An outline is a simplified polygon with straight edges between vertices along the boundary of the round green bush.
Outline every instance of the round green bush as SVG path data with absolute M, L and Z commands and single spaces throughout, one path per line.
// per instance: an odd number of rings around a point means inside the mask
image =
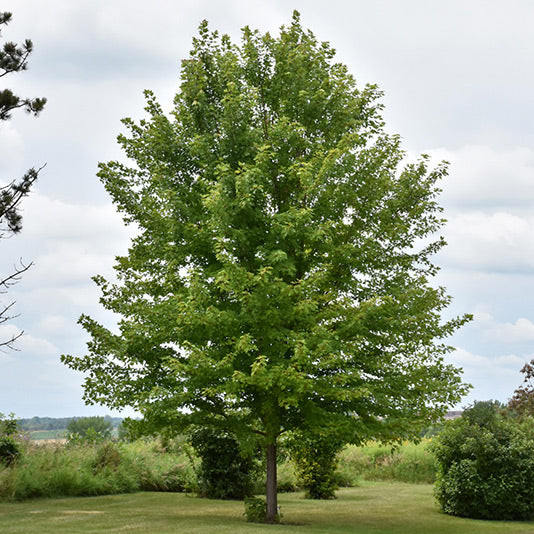
M 9 466 L 13 464 L 21 455 L 22 451 L 21 438 L 22 438 L 18 421 L 13 414 L 6 416 L 2 413 L 0 413 L 0 465 Z
M 0 436 L 0 464 L 4 465 L 9 466 L 20 456 L 21 452 L 21 447 L 19 443 L 12 437 L 8 436 Z
M 469 410 L 466 416 L 448 423 L 433 442 L 431 448 L 437 459 L 438 467 L 435 495 L 443 511 L 452 515 L 471 518 L 501 520 L 522 520 L 534 518 L 534 419 L 525 419 L 520 421 L 501 415 L 495 411 L 489 418 L 470 417 Z
M 198 473 L 198 492 L 201 496 L 216 499 L 229 499 L 242 500 L 246 497 L 251 496 L 253 492 L 253 479 L 255 467 L 255 461 L 251 453 L 245 453 L 240 447 L 235 437 L 224 431 L 207 427 L 195 429 L 191 434 L 191 444 L 202 461 Z
M 306 498 L 315 499 L 335 499 L 335 492 L 338 488 L 336 476 L 336 470 L 338 463 L 338 456 L 345 443 L 329 433 L 322 434 L 309 432 L 300 432 L 294 434 L 288 443 L 291 457 L 295 464 L 298 478 L 301 485 L 304 489 Z

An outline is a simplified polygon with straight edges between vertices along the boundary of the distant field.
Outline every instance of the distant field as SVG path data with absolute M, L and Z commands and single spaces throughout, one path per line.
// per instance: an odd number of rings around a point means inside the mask
M 32 431 L 29 433 L 32 440 L 50 440 L 63 439 L 66 434 L 66 429 L 62 429 L 60 430 L 44 430 Z
M 46 440 L 54 440 L 63 439 L 66 437 L 67 431 L 66 429 L 61 429 L 57 430 L 47 430 L 29 431 L 30 439 L 35 441 Z M 116 429 L 112 429 L 112 436 L 116 437 L 118 433 Z
M 429 534 L 525 534 L 534 532 L 534 522 L 514 522 L 470 520 L 448 516 L 440 512 L 432 497 L 432 486 L 425 484 L 412 485 L 395 482 L 364 482 L 360 487 L 340 490 L 338 499 L 329 501 L 316 501 L 304 500 L 301 493 L 283 494 L 279 497 L 284 525 L 276 526 L 245 523 L 243 502 L 202 499 L 178 493 L 141 493 L 101 497 L 79 498 L 43 499 L 21 503 L 0 503 L 0 521 L 2 534 L 28 533 L 51 534 L 61 533 L 78 534 L 113 532 L 146 533 L 146 532 L 196 534 L 222 533 L 235 534 L 276 533 L 299 534 Z

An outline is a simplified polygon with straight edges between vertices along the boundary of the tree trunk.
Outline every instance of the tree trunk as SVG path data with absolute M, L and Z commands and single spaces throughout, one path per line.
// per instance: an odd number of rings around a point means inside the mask
M 278 522 L 277 491 L 277 470 L 276 447 L 276 442 L 267 445 L 266 458 L 267 469 L 266 478 L 266 518 L 267 522 L 272 523 Z

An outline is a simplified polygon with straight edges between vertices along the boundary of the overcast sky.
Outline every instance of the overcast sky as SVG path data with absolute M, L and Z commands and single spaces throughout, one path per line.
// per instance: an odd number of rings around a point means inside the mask
M 385 117 L 389 132 L 401 134 L 408 154 L 429 153 L 436 161 L 450 161 L 450 175 L 443 184 L 442 203 L 448 223 L 444 231 L 448 246 L 435 258 L 441 269 L 438 280 L 454 298 L 448 314 L 474 313 L 475 320 L 449 340 L 456 349 L 449 360 L 464 369 L 464 379 L 475 387 L 460 405 L 491 398 L 506 401 L 521 382 L 520 368 L 534 356 L 534 147 L 534 33 L 534 2 L 527 0 L 451 0 L 444 2 L 413 0 L 246 1 L 84 0 L 3 0 L 0 10 L 13 12 L 13 21 L 3 33 L 2 41 L 32 38 L 35 48 L 27 72 L 1 78 L 0 88 L 9 87 L 22 96 L 47 96 L 48 104 L 38 119 L 16 112 L 11 121 L 0 123 L 0 184 L 20 176 L 30 167 L 47 163 L 31 196 L 24 201 L 24 228 L 20 235 L 0 242 L 0 273 L 6 274 L 19 258 L 36 264 L 4 299 L 16 300 L 17 318 L 0 328 L 0 339 L 24 329 L 17 351 L 0 352 L 0 413 L 14 412 L 18 417 L 94 415 L 113 413 L 105 407 L 85 406 L 82 400 L 82 376 L 59 363 L 60 354 L 84 355 L 87 337 L 76 321 L 82 312 L 113 325 L 113 319 L 101 309 L 91 275 L 111 275 L 115 256 L 126 252 L 130 235 L 96 176 L 97 162 L 121 157 L 115 140 L 124 117 L 143 117 L 143 89 L 152 89 L 165 109 L 169 109 L 178 87 L 180 60 L 186 58 L 201 19 L 238 41 L 243 25 L 274 33 L 291 20 L 292 10 L 299 9 L 303 26 L 312 30 L 320 40 L 329 41 L 360 84 L 375 83 L 384 91 Z

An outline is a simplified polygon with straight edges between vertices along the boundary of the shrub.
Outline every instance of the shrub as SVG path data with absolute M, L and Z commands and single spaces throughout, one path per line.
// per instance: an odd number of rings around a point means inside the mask
M 0 413 L 0 464 L 7 466 L 11 466 L 16 459 L 20 457 L 22 451 L 22 447 L 20 441 L 20 430 L 19 425 L 13 414 L 7 417 Z
M 521 520 L 534 517 L 534 422 L 531 418 L 519 421 L 506 417 L 494 410 L 488 410 L 486 405 L 483 410 L 476 410 L 459 419 L 449 422 L 432 444 L 431 449 L 437 458 L 438 470 L 435 495 L 443 511 L 452 515 L 484 519 Z
M 134 437 L 132 436 L 130 431 L 127 425 L 123 421 L 118 425 L 117 430 L 117 438 L 119 441 L 128 443 L 129 442 L 134 441 Z
M 92 417 L 85 417 L 72 419 L 67 426 L 67 430 L 70 441 L 80 438 L 93 443 L 111 438 L 112 424 L 103 417 L 99 416 Z
M 236 499 L 241 500 L 253 493 L 253 475 L 255 463 L 251 452 L 247 453 L 242 451 L 236 439 L 225 431 L 208 428 L 198 428 L 191 433 L 191 443 L 201 460 L 200 467 L 198 471 L 199 495 L 206 497 L 220 499 Z
M 21 449 L 20 445 L 16 442 L 14 438 L 3 436 L 0 439 L 0 462 L 9 467 L 21 454 Z
M 524 365 L 520 372 L 524 375 L 523 384 L 517 388 L 508 403 L 508 408 L 520 417 L 527 416 L 534 416 L 534 358 L 531 361 Z
M 486 427 L 490 426 L 498 414 L 504 415 L 503 414 L 507 406 L 496 400 L 490 400 L 486 401 L 476 401 L 465 410 L 462 415 L 463 418 L 468 420 L 471 424 L 476 424 L 482 427 Z
M 258 497 L 248 497 L 244 499 L 245 507 L 245 514 L 247 522 L 262 523 L 267 523 L 266 517 L 267 513 L 266 500 L 262 498 Z M 276 516 L 275 520 L 276 524 L 281 522 L 282 515 L 280 511 L 280 507 L 278 507 L 278 512 Z
M 305 489 L 305 498 L 316 499 L 330 499 L 335 498 L 335 491 L 337 487 L 335 471 L 338 463 L 338 455 L 345 443 L 329 434 L 323 434 L 308 432 L 300 432 L 294 434 L 289 441 L 289 446 L 291 457 L 295 464 L 300 485 Z
M 10 436 L 14 436 L 20 432 L 19 422 L 15 418 L 13 413 L 8 416 L 6 416 L 2 413 L 0 413 L 0 435 Z
M 279 493 L 290 492 L 297 492 L 300 488 L 299 482 L 296 473 L 294 463 L 287 459 L 278 464 L 277 469 L 277 489 Z M 259 485 L 257 493 L 265 493 L 266 480 L 264 476 L 258 478 Z

